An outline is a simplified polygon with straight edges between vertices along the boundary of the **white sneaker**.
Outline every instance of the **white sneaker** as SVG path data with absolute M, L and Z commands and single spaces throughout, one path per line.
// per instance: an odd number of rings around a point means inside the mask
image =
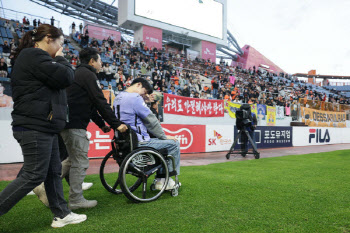
M 83 182 L 82 185 L 82 189 L 83 191 L 87 190 L 92 187 L 93 183 L 87 183 Z
M 27 194 L 28 196 L 33 195 L 34 195 L 36 194 L 32 191 Z
M 155 189 L 157 190 L 161 190 L 164 185 L 165 179 L 166 178 L 157 178 L 156 184 L 155 185 Z M 165 190 L 170 190 L 174 189 L 176 184 L 174 180 L 171 178 L 170 177 L 167 185 L 167 186 Z M 180 182 L 179 185 L 181 186 Z
M 73 210 L 77 209 L 86 208 L 92 208 L 96 206 L 97 205 L 97 201 L 95 200 L 87 200 L 85 199 L 77 203 L 73 203 L 69 202 L 69 206 L 68 204 L 69 209 Z
M 46 193 L 44 183 L 41 183 L 40 185 L 33 189 L 33 192 L 37 195 L 39 199 L 45 206 L 49 207 L 49 204 Z
M 51 227 L 56 228 L 64 227 L 65 225 L 72 224 L 77 224 L 82 222 L 86 220 L 87 218 L 88 217 L 84 214 L 76 214 L 72 212 L 62 219 L 57 217 L 54 218 L 52 223 L 51 226 Z

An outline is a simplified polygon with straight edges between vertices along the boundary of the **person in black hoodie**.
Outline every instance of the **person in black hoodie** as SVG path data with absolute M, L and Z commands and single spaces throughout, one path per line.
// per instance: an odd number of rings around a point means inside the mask
M 89 166 L 89 160 L 87 156 L 89 148 L 89 140 L 87 137 L 86 130 L 91 118 L 104 132 L 110 132 L 110 127 L 123 133 L 127 130 L 127 126 L 117 119 L 110 106 L 104 96 L 100 87 L 96 73 L 102 68 L 101 59 L 96 49 L 90 48 L 86 48 L 81 50 L 79 55 L 81 63 L 77 68 L 75 72 L 75 79 L 72 85 L 67 88 L 67 94 L 69 110 L 69 121 L 64 129 L 61 133 L 62 138 L 66 146 L 69 156 L 70 163 L 65 163 L 70 166 L 69 177 L 70 181 L 69 204 L 70 209 L 91 208 L 97 205 L 97 200 L 86 200 L 83 195 L 82 184 L 86 175 L 86 171 Z M 104 119 L 111 127 L 105 125 Z
M 24 162 L 21 174 L 0 193 L 0 216 L 6 213 L 19 201 L 38 185 L 44 182 L 47 196 L 54 218 L 51 227 L 62 227 L 68 224 L 79 223 L 86 220 L 86 215 L 75 214 L 70 211 L 64 198 L 61 177 L 61 164 L 58 146 L 58 134 L 65 126 L 67 118 L 67 102 L 65 90 L 74 81 L 74 73 L 72 67 L 63 56 L 62 50 L 63 36 L 60 30 L 53 26 L 44 23 L 37 29 L 27 32 L 24 36 L 14 55 L 16 60 L 13 68 L 11 81 L 14 105 L 12 116 L 13 135 L 20 145 L 23 153 Z

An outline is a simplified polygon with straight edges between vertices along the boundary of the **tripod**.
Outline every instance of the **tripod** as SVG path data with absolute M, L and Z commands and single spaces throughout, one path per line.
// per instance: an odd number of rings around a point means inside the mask
M 249 133 L 245 127 L 244 128 L 244 129 L 239 131 L 239 132 L 234 141 L 234 142 L 231 147 L 229 151 L 226 155 L 226 158 L 229 159 L 232 153 L 233 154 L 240 154 L 244 157 L 246 156 L 242 154 L 254 154 L 255 159 L 259 159 L 260 158 L 260 154 L 258 151 L 256 146 L 251 137 Z M 236 151 L 235 153 L 234 148 L 235 147 L 238 141 L 238 139 L 243 135 L 241 134 L 245 134 L 247 137 L 249 141 L 253 148 L 253 152 L 249 152 L 245 153 L 240 151 L 241 152 Z M 246 149 L 248 149 L 247 147 Z

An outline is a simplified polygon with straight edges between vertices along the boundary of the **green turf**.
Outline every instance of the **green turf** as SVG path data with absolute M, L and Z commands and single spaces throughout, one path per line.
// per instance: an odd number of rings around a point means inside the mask
M 84 193 L 87 199 L 96 199 L 99 203 L 97 207 L 89 210 L 79 210 L 75 212 L 87 214 L 88 220 L 82 224 L 70 225 L 60 229 L 52 229 L 50 225 L 52 220 L 51 212 L 39 202 L 35 196 L 28 196 L 21 201 L 8 213 L 0 218 L 0 232 L 151 232 L 350 232 L 350 150 L 345 150 L 326 153 L 300 155 L 235 162 L 231 162 L 201 166 L 181 167 L 181 179 L 182 185 L 179 197 L 171 197 L 169 193 L 164 193 L 159 200 L 145 204 L 132 204 L 124 195 L 114 195 L 107 192 L 102 186 L 97 175 L 90 175 L 85 180 L 89 182 L 94 182 L 94 186 Z M 4 188 L 8 182 L 0 182 L 0 191 Z M 69 193 L 65 184 L 65 195 Z

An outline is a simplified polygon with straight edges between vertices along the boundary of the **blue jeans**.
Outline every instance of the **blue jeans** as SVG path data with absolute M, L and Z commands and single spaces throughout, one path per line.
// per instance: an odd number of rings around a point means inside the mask
M 17 140 L 21 147 L 24 159 L 24 162 L 21 174 L 0 193 L 0 216 L 6 213 L 16 204 L 32 190 L 43 182 L 45 186 L 47 196 L 50 208 L 55 217 L 63 218 L 71 212 L 68 208 L 67 203 L 64 198 L 61 176 L 61 163 L 59 153 L 57 134 L 53 134 L 34 131 L 15 131 L 13 134 L 15 139 Z
M 213 98 L 217 99 L 218 89 L 213 88 L 215 89 L 212 90 L 212 94 Z
M 139 145 L 140 147 L 144 146 L 149 147 L 151 147 L 157 150 L 163 149 L 167 149 L 168 150 L 168 154 L 173 156 L 175 160 L 175 164 L 177 175 L 181 174 L 180 173 L 180 145 L 179 141 L 169 140 L 162 140 L 155 138 L 151 138 L 150 141 L 140 142 Z M 169 166 L 169 172 L 172 172 L 173 170 L 172 160 L 170 159 L 168 164 Z

